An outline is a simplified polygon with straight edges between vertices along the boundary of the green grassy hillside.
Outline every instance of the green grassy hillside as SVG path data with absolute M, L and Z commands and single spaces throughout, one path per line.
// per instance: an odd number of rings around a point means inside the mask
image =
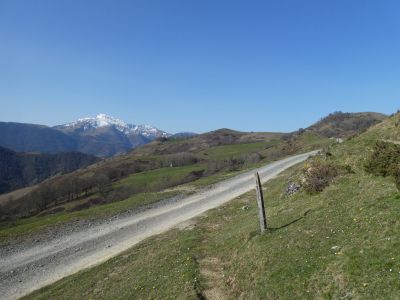
M 335 112 L 322 119 L 306 129 L 309 131 L 311 131 L 325 137 L 348 138 L 366 130 L 370 127 L 381 122 L 388 117 L 382 113 L 367 112 L 351 113 Z
M 160 141 L 145 146 L 125 155 L 105 160 L 65 176 L 59 176 L 33 188 L 29 192 L 9 194 L 0 204 L 0 235 L 0 242 L 51 226 L 78 219 L 95 218 L 122 212 L 155 202 L 166 197 L 190 193 L 204 186 L 232 176 L 243 171 L 289 155 L 317 148 L 332 143 L 329 139 L 320 137 L 311 133 L 306 133 L 286 139 L 281 139 L 282 134 L 264 133 L 243 133 L 227 130 L 220 130 L 188 139 Z
M 300 182 L 309 168 L 310 163 L 292 168 L 264 186 L 269 229 L 264 235 L 259 234 L 255 193 L 251 192 L 234 200 L 227 205 L 211 211 L 205 215 L 166 233 L 152 238 L 101 265 L 85 270 L 29 295 L 26 299 L 196 299 L 397 299 L 400 293 L 400 194 L 391 177 L 378 177 L 365 172 L 365 165 L 376 142 L 383 139 L 394 141 L 400 141 L 400 116 L 396 115 L 362 134 L 344 143 L 331 146 L 320 159 L 324 163 L 344 168 L 322 192 L 310 194 L 303 190 L 291 196 L 284 194 L 288 182 Z

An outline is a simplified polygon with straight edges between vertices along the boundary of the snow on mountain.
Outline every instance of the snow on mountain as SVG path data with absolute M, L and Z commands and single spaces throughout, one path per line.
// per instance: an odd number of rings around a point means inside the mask
M 150 139 L 153 139 L 161 137 L 168 137 L 172 135 L 164 131 L 158 129 L 150 125 L 145 124 L 139 125 L 135 125 L 127 123 L 117 118 L 104 114 L 98 114 L 95 118 L 89 117 L 78 119 L 77 121 L 59 126 L 64 129 L 83 129 L 84 131 L 94 129 L 105 127 L 113 127 L 119 131 L 127 135 L 134 134 L 138 135 L 142 135 Z
M 156 128 L 149 125 L 144 124 L 142 125 L 138 125 L 133 127 L 130 131 L 130 133 L 141 134 L 145 136 L 150 138 L 155 137 L 167 137 L 172 135 L 170 134 L 169 134 Z

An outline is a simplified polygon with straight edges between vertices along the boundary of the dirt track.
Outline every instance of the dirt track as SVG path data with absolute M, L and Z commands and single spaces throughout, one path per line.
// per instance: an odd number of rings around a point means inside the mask
M 35 243 L 30 247 L 6 251 L 5 248 L 0 248 L 0 294 L 2 299 L 16 299 L 42 287 L 80 270 L 103 262 L 129 248 L 146 238 L 160 233 L 202 213 L 218 206 L 254 188 L 253 170 L 214 185 L 209 189 L 197 194 L 141 212 L 128 214 L 118 218 L 113 218 L 101 223 L 72 232 L 66 230 L 66 233 L 48 240 L 42 240 Z M 267 165 L 258 169 L 263 182 L 267 181 L 286 169 L 304 160 L 317 152 L 314 151 L 284 159 Z

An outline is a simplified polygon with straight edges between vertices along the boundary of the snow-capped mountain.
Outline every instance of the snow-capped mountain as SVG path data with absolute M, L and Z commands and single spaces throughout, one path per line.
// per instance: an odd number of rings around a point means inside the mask
M 94 130 L 105 127 L 110 127 L 114 128 L 122 133 L 126 135 L 142 135 L 147 138 L 151 140 L 161 137 L 168 137 L 172 135 L 150 125 L 145 124 L 139 125 L 135 125 L 127 123 L 117 118 L 104 114 L 99 114 L 95 117 L 89 117 L 78 119 L 77 121 L 58 126 L 57 127 L 58 129 L 73 130 L 84 130 L 82 131 Z
M 95 117 L 89 117 L 78 119 L 77 121 L 53 127 L 53 128 L 67 135 L 73 142 L 76 150 L 85 153 L 105 157 L 111 156 L 122 153 L 141 145 L 146 144 L 158 138 L 169 137 L 172 135 L 149 125 L 133 125 L 111 116 L 104 114 L 99 114 Z

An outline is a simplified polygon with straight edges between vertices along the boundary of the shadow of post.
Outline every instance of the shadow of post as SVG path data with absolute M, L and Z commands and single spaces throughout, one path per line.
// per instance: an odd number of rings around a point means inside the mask
M 312 210 L 310 209 L 306 211 L 301 217 L 294 220 L 286 224 L 279 227 L 269 227 L 268 230 L 271 231 L 276 231 L 280 229 L 282 229 L 291 225 L 299 221 L 307 216 L 307 214 Z

